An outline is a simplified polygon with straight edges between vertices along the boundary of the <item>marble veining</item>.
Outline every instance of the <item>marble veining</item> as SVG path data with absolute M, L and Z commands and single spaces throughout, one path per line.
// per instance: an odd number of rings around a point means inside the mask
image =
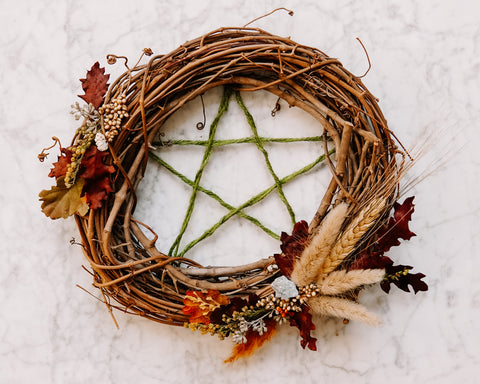
M 59 2 L 22 0 L 0 3 L 1 25 L 0 90 L 1 237 L 0 300 L 0 383 L 186 383 L 332 383 L 475 383 L 480 359 L 480 259 L 479 198 L 480 162 L 478 155 L 480 108 L 480 5 L 470 1 L 405 1 L 399 2 L 338 0 L 314 1 L 286 0 L 280 3 L 268 0 L 246 0 L 242 2 L 198 1 L 70 1 Z M 413 171 L 412 179 L 434 172 L 405 193 L 415 195 L 416 209 L 411 229 L 419 235 L 391 253 L 391 257 L 426 274 L 430 291 L 413 296 L 393 289 L 388 297 L 376 287 L 363 292 L 359 300 L 382 316 L 383 324 L 376 328 L 333 320 L 316 321 L 317 353 L 301 350 L 297 330 L 283 326 L 274 339 L 253 357 L 228 366 L 222 363 L 233 345 L 229 342 L 115 312 L 120 329 L 116 329 L 104 305 L 76 285 L 94 293 L 80 248 L 69 241 L 77 235 L 73 220 L 51 222 L 41 214 L 37 193 L 51 185 L 47 176 L 54 153 L 42 164 L 35 157 L 54 134 L 68 144 L 77 125 L 67 112 L 81 90 L 78 80 L 97 59 L 104 66 L 106 53 L 124 54 L 134 61 L 145 46 L 165 54 L 184 42 L 221 26 L 240 26 L 280 5 L 295 10 L 293 18 L 281 12 L 255 22 L 255 26 L 317 48 L 340 60 L 353 74 L 362 75 L 369 65 L 356 36 L 365 44 L 373 66 L 363 81 L 377 98 L 393 132 L 415 153 L 415 144 L 425 141 L 428 151 Z M 248 149 L 217 150 L 218 163 L 206 172 L 204 181 L 235 204 L 253 192 L 244 186 L 249 177 L 254 190 L 269 182 L 263 169 L 248 163 L 258 155 Z M 236 263 L 239 258 L 253 260 L 276 251 L 278 245 L 238 220 L 230 222 L 223 233 L 198 248 L 197 256 L 206 264 Z M 141 189 L 142 201 L 136 214 L 159 229 L 166 247 L 176 235 L 159 212 L 168 211 L 174 221 L 181 220 L 182 186 L 151 166 Z M 286 107 L 274 120 L 268 115 L 275 98 L 253 95 L 244 98 L 252 107 L 259 129 L 285 135 L 293 124 L 312 130 L 310 118 Z M 320 178 L 284 189 L 302 218 L 309 220 L 324 181 Z M 274 198 L 264 206 L 248 213 L 264 216 L 277 231 L 288 230 L 288 217 Z M 294 155 L 301 161 L 309 161 L 311 147 L 274 148 L 271 161 L 280 169 L 297 166 L 288 160 Z M 199 105 L 192 105 L 169 123 L 188 131 L 198 119 Z M 247 128 L 233 107 L 221 135 L 229 138 Z M 185 152 L 193 165 L 185 164 L 184 174 L 194 174 L 199 153 Z M 208 222 L 200 210 L 192 229 L 193 234 Z M 221 209 L 205 199 L 206 213 L 221 214 Z M 247 240 L 253 237 L 258 244 L 258 253 L 251 253 Z M 123 69 L 118 65 L 106 68 L 114 79 Z M 216 105 L 207 101 L 207 118 L 214 116 Z M 170 210 L 167 197 L 178 200 L 178 210 Z M 216 185 L 215 171 L 228 183 Z M 163 180 L 173 185 L 171 189 L 162 189 Z

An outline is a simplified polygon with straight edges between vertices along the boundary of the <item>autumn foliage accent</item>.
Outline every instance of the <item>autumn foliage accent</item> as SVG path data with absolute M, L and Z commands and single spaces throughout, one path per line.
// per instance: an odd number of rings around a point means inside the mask
M 401 204 L 395 202 L 393 207 L 394 211 L 393 217 L 390 218 L 387 224 L 379 228 L 372 238 L 376 241 L 360 253 L 354 262 L 350 265 L 349 270 L 360 269 L 385 269 L 386 274 L 384 279 L 380 284 L 381 288 L 388 294 L 390 290 L 390 286 L 392 283 L 404 291 L 410 292 L 409 286 L 411 286 L 415 294 L 420 291 L 428 291 L 428 285 L 421 280 L 426 276 L 421 273 L 412 274 L 408 272 L 414 267 L 403 265 L 394 265 L 394 262 L 388 257 L 383 255 L 392 247 L 400 245 L 400 239 L 407 240 L 416 235 L 409 228 L 409 222 L 414 211 L 413 197 L 409 197 Z
M 390 290 L 390 286 L 392 283 L 400 289 L 406 292 L 410 292 L 409 286 L 411 286 L 415 294 L 420 291 L 428 291 L 428 286 L 422 279 L 426 276 L 422 273 L 411 274 L 409 271 L 414 267 L 406 265 L 393 265 L 393 261 L 392 264 L 385 267 L 386 271 L 386 275 L 384 279 L 380 284 L 381 288 L 388 294 Z
M 103 98 L 106 93 L 108 89 L 108 84 L 109 74 L 105 75 L 105 68 L 101 68 L 97 61 L 88 72 L 85 79 L 80 79 L 82 85 L 83 91 L 86 93 L 83 95 L 78 95 L 88 104 L 92 104 L 96 108 L 100 107 L 103 102 Z
M 43 190 L 39 195 L 42 202 L 42 210 L 49 218 L 56 219 L 61 217 L 65 218 L 74 213 L 84 215 L 90 209 L 99 209 L 107 198 L 109 193 L 113 191 L 109 175 L 115 172 L 115 167 L 105 164 L 105 159 L 109 153 L 99 151 L 96 145 L 92 145 L 95 134 L 100 128 L 99 122 L 95 118 L 91 110 L 84 112 L 80 110 L 85 121 L 77 131 L 78 138 L 74 146 L 67 148 L 60 148 L 61 153 L 50 172 L 48 176 L 57 179 L 57 185 L 48 190 Z M 109 75 L 104 74 L 106 68 L 101 68 L 97 61 L 88 72 L 85 79 L 80 79 L 85 95 L 79 95 L 83 100 L 97 109 L 102 105 L 104 96 L 107 92 Z
M 265 322 L 267 329 L 261 336 L 258 332 L 251 330 L 247 331 L 246 334 L 247 341 L 241 344 L 237 344 L 234 348 L 230 357 L 223 362 L 230 363 L 235 361 L 243 357 L 246 357 L 252 354 L 259 348 L 264 344 L 270 340 L 275 334 L 277 329 L 277 324 L 274 319 L 270 319 Z
M 303 251 L 308 244 L 308 239 L 309 235 L 308 228 L 308 223 L 305 221 L 300 221 L 295 224 L 291 236 L 283 231 L 280 237 L 282 254 L 275 254 L 274 257 L 277 265 L 284 276 L 290 277 L 294 267 L 295 263 L 300 257 Z M 310 332 L 316 328 L 312 321 L 312 316 L 309 312 L 309 307 L 303 304 L 301 312 L 295 312 L 289 313 L 289 319 L 290 325 L 296 327 L 300 330 L 301 342 L 302 349 L 308 346 L 310 350 L 316 351 L 316 338 L 311 337 Z
M 60 156 L 58 156 L 57 162 L 53 163 L 53 167 L 48 175 L 50 177 L 55 177 L 55 179 L 59 179 L 58 178 L 66 175 L 68 166 L 71 162 L 72 154 L 72 150 L 68 148 L 61 148 L 61 152 Z
M 68 188 L 65 185 L 63 176 L 57 179 L 57 185 L 52 187 L 50 190 L 44 190 L 40 192 L 39 196 L 42 203 L 41 207 L 43 212 L 52 219 L 65 218 L 74 214 L 85 215 L 88 211 L 88 206 L 84 197 L 82 199 L 81 195 L 84 183 L 84 179 L 79 179 L 72 187 Z
M 96 209 L 102 207 L 102 201 L 106 200 L 108 193 L 113 191 L 110 180 L 109 175 L 115 172 L 115 168 L 111 165 L 105 165 L 105 158 L 108 157 L 108 153 L 99 151 L 96 146 L 91 146 L 82 160 L 81 167 L 81 172 L 79 176 L 85 179 L 84 194 L 91 209 Z
M 216 290 L 208 290 L 207 292 L 193 291 L 188 291 L 184 300 L 183 299 L 184 306 L 182 310 L 184 314 L 189 315 L 189 322 L 192 323 L 210 324 L 210 316 L 212 312 L 220 306 L 229 304 L 229 299 Z
M 274 257 L 277 265 L 284 276 L 290 277 L 296 260 L 299 258 L 307 244 L 308 234 L 308 225 L 306 221 L 300 221 L 295 224 L 292 231 L 292 235 L 282 232 L 280 237 L 282 254 L 275 254 Z
M 401 204 L 395 202 L 393 206 L 394 210 L 393 217 L 389 218 L 388 224 L 380 228 L 377 233 L 378 238 L 377 243 L 379 249 L 384 252 L 387 252 L 391 247 L 400 245 L 399 239 L 410 240 L 411 237 L 416 236 L 409 228 L 409 222 L 414 211 L 414 203 L 413 205 L 414 196 L 405 199 L 405 201 Z
M 315 330 L 315 326 L 312 320 L 312 316 L 307 305 L 302 305 L 302 311 L 294 313 L 290 320 L 290 325 L 296 327 L 300 330 L 301 342 L 300 342 L 303 349 L 304 349 L 308 346 L 309 350 L 315 351 L 317 350 L 316 343 L 317 339 L 311 336 L 310 332 Z
M 72 149 L 68 148 L 62 148 L 61 153 L 50 172 L 48 177 L 54 177 L 57 181 L 57 185 L 48 190 L 42 191 L 39 196 L 42 201 L 42 211 L 49 217 L 53 219 L 64 218 L 76 213 L 82 215 L 87 214 L 88 208 L 95 209 L 100 208 L 104 200 L 106 200 L 109 193 L 113 191 L 109 175 L 115 172 L 115 168 L 111 165 L 105 165 L 105 158 L 108 157 L 108 152 L 99 152 L 96 146 L 91 146 L 85 154 L 81 162 L 75 184 L 68 189 L 63 182 L 72 154 Z

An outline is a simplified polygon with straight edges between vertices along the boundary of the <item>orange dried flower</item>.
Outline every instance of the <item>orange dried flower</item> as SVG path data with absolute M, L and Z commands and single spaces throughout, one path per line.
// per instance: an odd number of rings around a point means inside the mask
M 250 355 L 259 348 L 265 343 L 271 339 L 276 332 L 277 324 L 274 319 L 269 319 L 265 322 L 267 330 L 260 335 L 257 331 L 251 330 L 247 331 L 246 336 L 247 341 L 245 343 L 237 344 L 234 348 L 232 354 L 229 358 L 224 361 L 226 363 L 230 363 L 242 357 L 245 357 Z
M 183 302 L 185 306 L 182 310 L 185 314 L 189 315 L 189 323 L 199 323 L 207 325 L 210 323 L 210 314 L 217 308 L 223 305 L 227 305 L 230 299 L 216 290 L 208 290 L 207 292 L 195 291 L 188 291 Z

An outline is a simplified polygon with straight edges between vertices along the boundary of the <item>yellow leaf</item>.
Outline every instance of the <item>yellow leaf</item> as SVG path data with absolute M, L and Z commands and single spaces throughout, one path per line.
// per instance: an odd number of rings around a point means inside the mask
M 85 198 L 80 197 L 83 188 L 84 182 L 83 178 L 79 178 L 72 187 L 68 188 L 65 186 L 64 177 L 57 178 L 57 185 L 52 187 L 50 190 L 43 190 L 39 193 L 40 201 L 42 201 L 41 207 L 44 214 L 52 219 L 65 218 L 76 213 L 83 216 L 88 212 L 88 207 Z

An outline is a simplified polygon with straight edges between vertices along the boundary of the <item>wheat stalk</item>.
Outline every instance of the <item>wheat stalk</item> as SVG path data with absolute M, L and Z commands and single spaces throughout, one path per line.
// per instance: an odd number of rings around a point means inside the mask
M 372 325 L 377 325 L 381 323 L 380 318 L 375 314 L 368 311 L 364 306 L 349 300 L 339 298 L 324 296 L 317 296 L 310 299 L 309 304 L 311 309 L 314 313 L 326 316 L 337 317 L 346 319 L 360 321 Z
M 326 258 L 324 263 L 319 272 L 320 277 L 325 276 L 336 269 L 345 258 L 353 251 L 360 240 L 372 226 L 383 211 L 386 203 L 386 199 L 374 199 L 352 220 L 331 250 L 330 255 Z
M 326 295 L 337 295 L 364 285 L 375 284 L 382 280 L 385 274 L 385 269 L 367 269 L 365 270 L 355 270 L 349 271 L 343 270 L 331 272 L 327 277 L 317 282 L 320 293 Z
M 329 254 L 338 235 L 341 227 L 345 219 L 348 207 L 346 203 L 342 202 L 331 210 L 326 216 L 322 222 L 318 231 L 309 244 L 302 253 L 299 260 L 295 264 L 291 277 L 291 280 L 298 286 L 305 286 L 316 280 L 320 270 L 326 258 Z

